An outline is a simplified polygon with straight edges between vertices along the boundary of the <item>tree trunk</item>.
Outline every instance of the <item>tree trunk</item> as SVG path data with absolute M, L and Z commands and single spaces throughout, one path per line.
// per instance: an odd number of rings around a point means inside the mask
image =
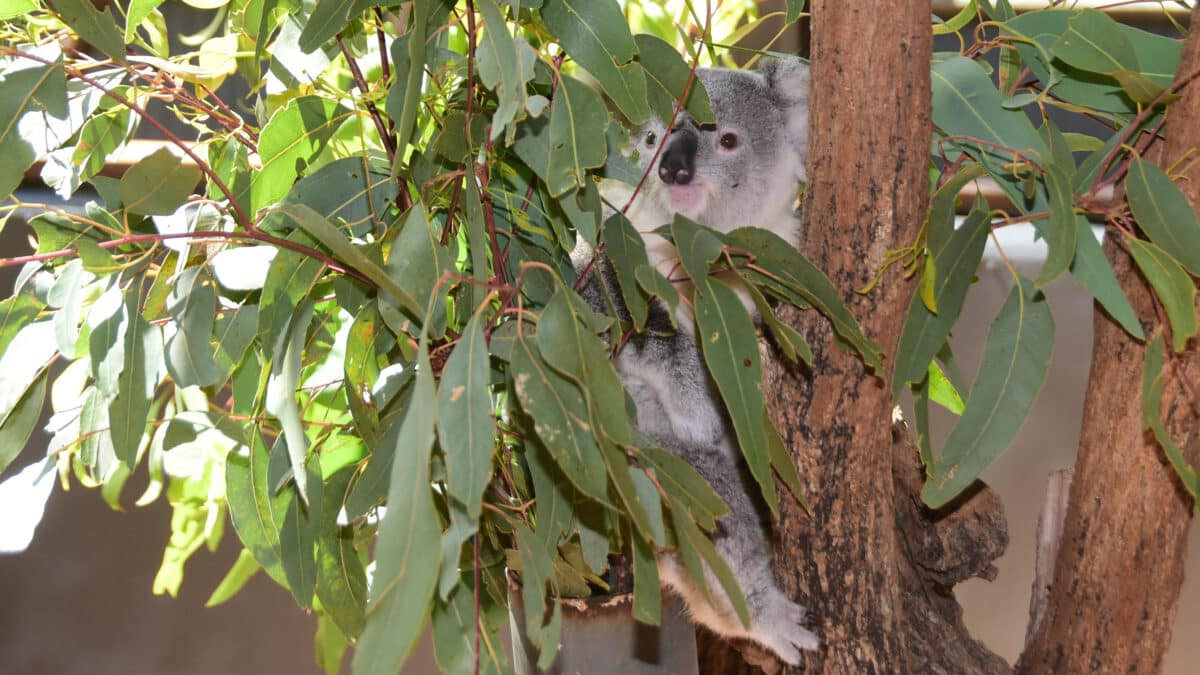
M 948 586 L 968 576 L 986 571 L 1007 540 L 997 499 L 979 485 L 955 505 L 962 510 L 932 513 L 918 503 L 922 472 L 906 430 L 893 442 L 888 357 L 879 372 L 868 372 L 859 358 L 840 349 L 827 321 L 812 312 L 785 312 L 785 318 L 801 328 L 814 350 L 813 372 L 801 374 L 777 364 L 768 367 L 765 388 L 769 407 L 801 470 L 810 507 L 807 513 L 795 502 L 785 503 L 778 532 L 775 567 L 783 587 L 819 617 L 813 629 L 825 641 L 821 651 L 804 655 L 803 672 L 847 673 L 930 672 L 1004 672 L 1008 666 L 967 637 Z M 882 267 L 886 251 L 913 242 L 928 209 L 931 37 L 928 2 L 872 0 L 852 3 L 813 1 L 810 157 L 801 250 L 827 272 L 870 338 L 894 354 L 914 285 L 894 274 L 869 295 L 857 294 Z M 753 672 L 737 655 L 711 637 L 701 640 L 701 669 L 708 673 Z M 764 662 L 771 673 L 778 666 L 768 659 Z
M 1192 501 L 1181 486 L 1158 444 L 1142 424 L 1142 374 L 1145 345 L 1131 338 L 1106 314 L 1095 312 L 1093 357 L 1078 456 L 1047 610 L 1017 669 L 1027 673 L 1119 672 L 1151 673 L 1160 671 L 1170 639 L 1182 581 Z M 1194 399 L 1180 385 L 1180 377 L 1191 383 L 1200 382 L 1200 367 L 1195 352 L 1188 352 L 1180 369 L 1166 367 L 1163 400 L 1166 429 L 1189 457 L 1195 458 L 1200 439 L 1200 419 Z M 1193 81 L 1182 86 L 1183 99 L 1169 107 L 1163 166 L 1200 149 L 1200 86 Z M 1113 235 L 1105 243 L 1106 252 L 1148 335 L 1160 327 L 1153 299 L 1120 237 Z M 1185 47 L 1177 77 L 1194 77 L 1200 65 L 1200 32 L 1193 32 Z M 1200 208 L 1200 164 L 1193 155 L 1187 179 L 1179 182 L 1194 208 Z M 1200 28 L 1199 7 L 1191 14 L 1192 29 Z

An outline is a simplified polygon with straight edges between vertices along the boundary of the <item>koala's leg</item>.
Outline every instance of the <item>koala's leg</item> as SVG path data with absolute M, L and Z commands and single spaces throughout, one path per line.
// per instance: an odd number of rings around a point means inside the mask
M 717 532 L 713 538 L 714 545 L 734 575 L 746 599 L 750 620 L 750 626 L 743 625 L 722 586 L 706 565 L 705 580 L 712 602 L 708 602 L 678 558 L 677 554 L 666 553 L 659 555 L 659 570 L 662 581 L 679 593 L 696 621 L 727 637 L 747 638 L 772 650 L 785 662 L 794 665 L 799 663 L 801 650 L 819 648 L 820 640 L 805 627 L 806 609 L 790 600 L 777 584 L 771 566 L 770 552 L 760 511 L 750 491 L 759 489 L 752 481 L 744 481 L 738 466 L 719 448 L 675 448 L 714 488 L 730 508 L 730 513 L 719 519 Z

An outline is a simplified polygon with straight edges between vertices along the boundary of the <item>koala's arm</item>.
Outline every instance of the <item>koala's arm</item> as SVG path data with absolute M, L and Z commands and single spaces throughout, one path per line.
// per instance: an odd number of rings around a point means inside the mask
M 743 625 L 719 582 L 706 565 L 705 582 L 712 599 L 710 603 L 680 561 L 677 554 L 665 551 L 659 554 L 658 565 L 662 581 L 681 596 L 694 620 L 724 637 L 749 639 L 771 650 L 783 661 L 791 665 L 799 664 L 801 651 L 819 649 L 820 640 L 805 627 L 806 609 L 789 599 L 776 582 L 771 565 L 771 555 L 762 512 L 752 495 L 757 495 L 758 488 L 739 465 L 733 462 L 729 449 L 707 447 L 678 441 L 664 443 L 668 449 L 687 461 L 709 482 L 730 508 L 730 512 L 718 520 L 718 532 L 712 537 L 715 547 L 733 573 L 746 599 L 751 625 Z

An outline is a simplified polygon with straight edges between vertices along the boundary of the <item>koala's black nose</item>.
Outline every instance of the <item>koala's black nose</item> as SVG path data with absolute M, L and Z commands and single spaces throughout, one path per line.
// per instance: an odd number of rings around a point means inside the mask
M 695 159 L 698 143 L 698 138 L 693 130 L 686 128 L 681 128 L 671 133 L 663 152 L 658 171 L 660 179 L 671 185 L 688 185 L 694 177 Z

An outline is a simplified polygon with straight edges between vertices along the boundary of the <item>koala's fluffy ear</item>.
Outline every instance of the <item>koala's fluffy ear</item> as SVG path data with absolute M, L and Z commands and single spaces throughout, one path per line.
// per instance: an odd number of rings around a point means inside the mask
M 759 70 L 771 91 L 778 97 L 781 103 L 787 110 L 787 132 L 789 144 L 797 152 L 798 164 L 797 178 L 802 182 L 806 180 L 807 148 L 807 132 L 809 112 L 810 75 L 808 65 L 796 57 L 784 57 L 774 58 L 768 57 L 761 60 Z

